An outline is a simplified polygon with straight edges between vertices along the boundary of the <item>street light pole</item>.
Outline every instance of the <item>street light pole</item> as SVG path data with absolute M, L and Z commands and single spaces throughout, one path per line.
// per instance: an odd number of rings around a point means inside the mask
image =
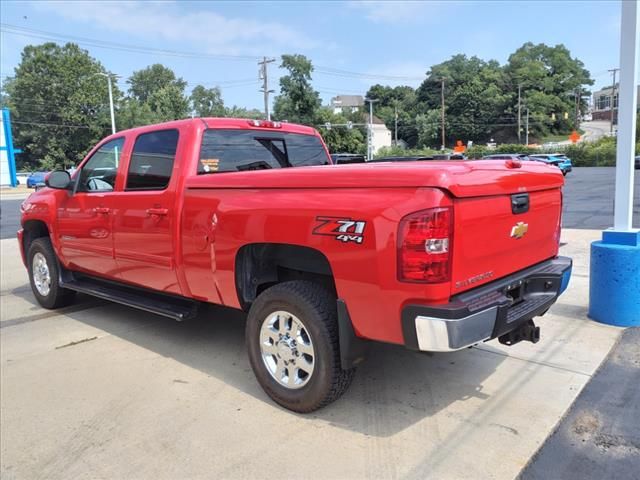
M 112 88 L 112 83 L 110 75 L 107 74 L 108 88 L 110 107 L 110 113 L 112 130 L 112 134 L 116 133 L 115 117 L 114 110 L 114 106 Z
M 107 73 L 98 72 L 88 77 L 89 78 L 97 75 L 107 77 L 110 109 L 110 116 L 111 120 L 112 134 L 116 134 L 116 126 L 115 121 L 114 104 L 113 99 L 112 84 L 111 75 Z
M 518 83 L 518 117 L 517 126 L 518 132 L 517 130 L 518 143 L 521 144 L 521 89 L 522 85 Z
M 525 145 L 528 145 L 529 143 L 529 110 L 530 109 L 526 108 L 526 124 L 525 129 L 526 127 L 525 136 Z

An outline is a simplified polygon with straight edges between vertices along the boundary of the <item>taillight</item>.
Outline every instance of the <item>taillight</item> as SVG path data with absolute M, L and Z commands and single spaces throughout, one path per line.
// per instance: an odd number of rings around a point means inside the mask
M 426 283 L 436 283 L 450 281 L 453 214 L 450 206 L 443 208 L 434 208 L 413 213 L 405 217 L 400 221 L 398 233 L 398 277 L 399 281 Z

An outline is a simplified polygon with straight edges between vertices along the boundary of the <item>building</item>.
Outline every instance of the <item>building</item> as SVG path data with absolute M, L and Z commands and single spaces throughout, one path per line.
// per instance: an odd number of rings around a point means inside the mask
M 332 98 L 331 101 L 331 106 L 335 114 L 346 113 L 353 113 L 360 110 L 364 107 L 364 97 L 360 95 L 339 95 Z
M 612 99 L 613 87 L 606 87 L 593 93 L 593 101 L 592 120 L 604 120 L 611 121 L 612 115 L 612 104 L 617 116 L 618 100 L 618 94 L 619 84 L 616 83 L 615 88 L 615 92 Z M 640 84 L 638 87 L 638 98 L 640 98 Z M 614 123 L 616 123 L 616 119 L 614 115 Z
M 386 126 L 382 120 L 374 116 L 373 118 L 372 133 L 372 153 L 374 154 L 380 149 L 384 147 L 392 147 L 392 135 L 390 130 Z

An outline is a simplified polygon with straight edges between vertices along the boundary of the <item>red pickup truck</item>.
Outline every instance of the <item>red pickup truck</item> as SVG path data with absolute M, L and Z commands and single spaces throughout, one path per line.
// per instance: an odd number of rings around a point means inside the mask
M 195 315 L 202 301 L 247 311 L 246 337 L 249 359 L 260 385 L 276 402 L 296 412 L 310 412 L 336 399 L 349 387 L 356 365 L 364 358 L 369 341 L 389 342 L 422 351 L 453 351 L 496 338 L 507 344 L 540 338 L 531 318 L 544 314 L 568 285 L 572 260 L 558 256 L 561 219 L 563 174 L 541 163 L 505 161 L 416 162 L 334 165 L 317 130 L 304 126 L 266 121 L 204 118 L 183 120 L 119 132 L 104 139 L 88 155 L 71 178 L 67 172 L 52 172 L 45 181 L 47 186 L 24 200 L 18 237 L 34 295 L 44 308 L 58 308 L 68 303 L 78 291 L 183 321 Z

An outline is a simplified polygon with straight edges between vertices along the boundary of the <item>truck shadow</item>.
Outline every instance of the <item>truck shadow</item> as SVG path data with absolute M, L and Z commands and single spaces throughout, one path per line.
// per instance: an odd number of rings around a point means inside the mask
M 483 383 L 506 357 L 473 349 L 450 353 L 428 355 L 407 350 L 400 346 L 372 343 L 367 360 L 359 367 L 353 383 L 344 396 L 330 406 L 309 415 L 297 415 L 301 418 L 315 419 L 368 436 L 383 437 L 391 436 L 433 415 L 454 402 L 490 398 L 483 391 Z M 64 313 L 68 317 L 104 331 L 112 335 L 198 370 L 227 384 L 282 412 L 290 413 L 270 400 L 257 383 L 249 364 L 244 343 L 245 316 L 242 312 L 217 306 L 203 306 L 200 315 L 192 321 L 180 323 L 158 316 L 119 305 L 108 304 L 98 309 L 92 308 Z

